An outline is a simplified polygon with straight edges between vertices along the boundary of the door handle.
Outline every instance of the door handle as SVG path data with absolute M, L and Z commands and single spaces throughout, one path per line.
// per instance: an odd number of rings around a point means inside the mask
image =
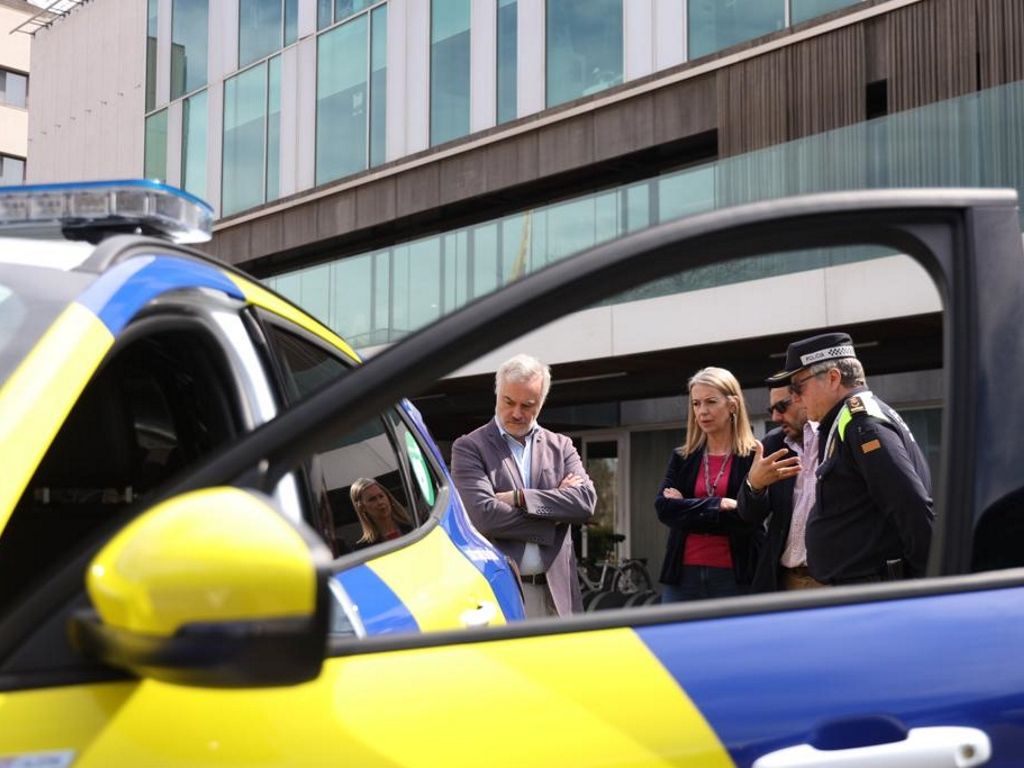
M 875 766 L 889 768 L 971 768 L 987 763 L 991 756 L 991 744 L 986 732 L 973 728 L 952 726 L 911 728 L 904 740 L 848 749 L 820 750 L 807 743 L 763 755 L 754 762 L 752 768 L 858 768 Z
M 460 615 L 460 620 L 463 626 L 469 628 L 477 628 L 489 626 L 497 614 L 497 605 L 491 602 L 480 602 L 476 608 L 465 610 Z

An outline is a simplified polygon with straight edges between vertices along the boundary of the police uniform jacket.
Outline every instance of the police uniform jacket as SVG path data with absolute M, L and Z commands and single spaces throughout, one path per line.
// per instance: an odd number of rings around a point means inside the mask
M 860 389 L 835 405 L 820 423 L 816 502 L 807 522 L 806 541 L 810 574 L 819 581 L 836 584 L 886 579 L 886 561 L 900 559 L 904 577 L 921 576 L 925 569 L 932 530 L 933 513 L 929 469 L 921 451 L 901 416 L 866 389 Z
M 674 451 L 654 503 L 659 520 L 670 530 L 660 581 L 667 584 L 678 584 L 682 576 L 682 561 L 686 537 L 690 533 L 724 534 L 729 536 L 734 573 L 739 586 L 750 585 L 757 553 L 755 535 L 759 527 L 743 521 L 735 511 L 722 510 L 720 497 L 695 498 L 695 487 L 702 465 L 703 451 L 699 450 L 685 457 Z M 752 451 L 747 457 L 733 455 L 729 471 L 727 490 L 728 498 L 736 498 L 751 466 L 754 455 Z M 684 499 L 665 498 L 661 492 L 670 486 L 683 493 Z
M 767 532 L 758 557 L 751 585 L 751 592 L 768 592 L 782 589 L 781 574 L 782 568 L 780 560 L 787 544 L 792 517 L 793 494 L 796 481 L 795 476 L 773 482 L 761 494 L 754 494 L 745 481 L 740 487 L 737 513 L 744 521 L 761 526 L 767 518 Z M 789 446 L 784 442 L 784 433 L 780 427 L 767 432 L 762 441 L 764 456 Z

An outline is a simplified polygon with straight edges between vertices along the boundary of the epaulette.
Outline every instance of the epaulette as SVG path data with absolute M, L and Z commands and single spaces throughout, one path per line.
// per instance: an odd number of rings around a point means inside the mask
M 851 414 L 867 413 L 868 409 L 859 395 L 853 395 L 847 399 L 846 404 Z

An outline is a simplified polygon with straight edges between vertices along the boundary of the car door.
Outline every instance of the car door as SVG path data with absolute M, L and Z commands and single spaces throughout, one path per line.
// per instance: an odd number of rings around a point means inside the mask
M 477 630 L 330 641 L 318 678 L 304 685 L 227 690 L 136 679 L 9 691 L 2 703 L 10 716 L 0 728 L 0 755 L 58 750 L 76 734 L 78 764 L 144 763 L 149 765 L 239 763 L 401 765 L 557 764 L 598 765 L 1016 765 L 1024 758 L 1024 681 L 1019 660 L 1024 583 L 1020 477 L 1012 445 L 1024 426 L 1014 387 L 1024 374 L 1024 353 L 1016 339 L 1022 318 L 1022 256 L 1015 197 L 1005 193 L 927 191 L 827 195 L 723 211 L 661 226 L 555 265 L 425 330 L 291 408 L 289 412 L 203 465 L 175 490 L 187 492 L 251 475 L 253 455 L 261 456 L 267 471 L 241 484 L 271 488 L 301 461 L 296 445 L 323 448 L 405 394 L 526 330 L 675 269 L 764 251 L 854 242 L 891 244 L 921 260 L 936 279 L 945 305 L 946 392 L 945 433 L 937 519 L 927 578 L 907 582 L 654 607 Z M 80 579 L 93 549 L 65 572 Z M 94 665 L 91 675 L 113 674 Z

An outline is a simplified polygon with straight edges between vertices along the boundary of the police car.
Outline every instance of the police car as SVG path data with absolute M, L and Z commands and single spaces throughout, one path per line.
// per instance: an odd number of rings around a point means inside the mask
M 1024 424 L 1020 382 L 1024 381 L 1024 261 L 1015 193 L 997 191 L 919 190 L 831 194 L 762 203 L 670 222 L 553 265 L 433 325 L 293 403 L 274 418 L 241 430 L 182 468 L 181 472 L 48 562 L 49 575 L 23 585 L 23 602 L 0 615 L 0 760 L 17 765 L 434 765 L 967 766 L 1024 764 L 1024 488 L 1017 448 Z M 943 302 L 945 399 L 941 481 L 935 489 L 937 516 L 926 578 L 910 581 L 736 598 L 481 628 L 356 636 L 330 633 L 332 568 L 313 515 L 290 514 L 283 484 L 310 466 L 310 451 L 325 454 L 372 416 L 501 343 L 627 289 L 688 269 L 754 254 L 850 244 L 888 245 L 917 259 L 935 280 Z M 245 314 L 269 312 L 242 290 L 212 280 L 205 288 L 144 294 L 124 313 L 104 312 L 116 290 L 80 291 L 13 335 L 30 350 L 0 390 L 0 417 L 7 424 L 33 423 L 16 449 L 3 440 L 5 463 L 28 488 L 68 412 L 106 351 L 86 336 L 106 317 L 129 315 L 143 333 L 166 301 L 178 320 L 204 314 L 184 301 L 198 294 Z M 450 491 L 443 470 L 409 413 L 397 414 L 423 450 L 437 498 Z M 73 394 L 52 397 L 54 360 L 73 360 L 94 345 L 86 363 L 59 369 Z M 133 239 L 132 254 L 165 253 L 166 245 Z M 90 322 L 69 322 L 77 335 L 62 344 L 67 308 Z M 438 523 L 415 542 L 422 546 L 438 528 L 456 543 L 460 536 Z M 49 498 L 77 497 L 50 479 Z M 123 483 L 86 483 L 124 496 Z M 167 431 L 154 416 L 151 443 Z M 340 580 L 351 599 L 360 582 Z M 166 354 L 199 347 L 167 343 Z M 31 383 L 17 384 L 23 366 L 32 373 Z M 10 391 L 23 393 L 13 414 Z

